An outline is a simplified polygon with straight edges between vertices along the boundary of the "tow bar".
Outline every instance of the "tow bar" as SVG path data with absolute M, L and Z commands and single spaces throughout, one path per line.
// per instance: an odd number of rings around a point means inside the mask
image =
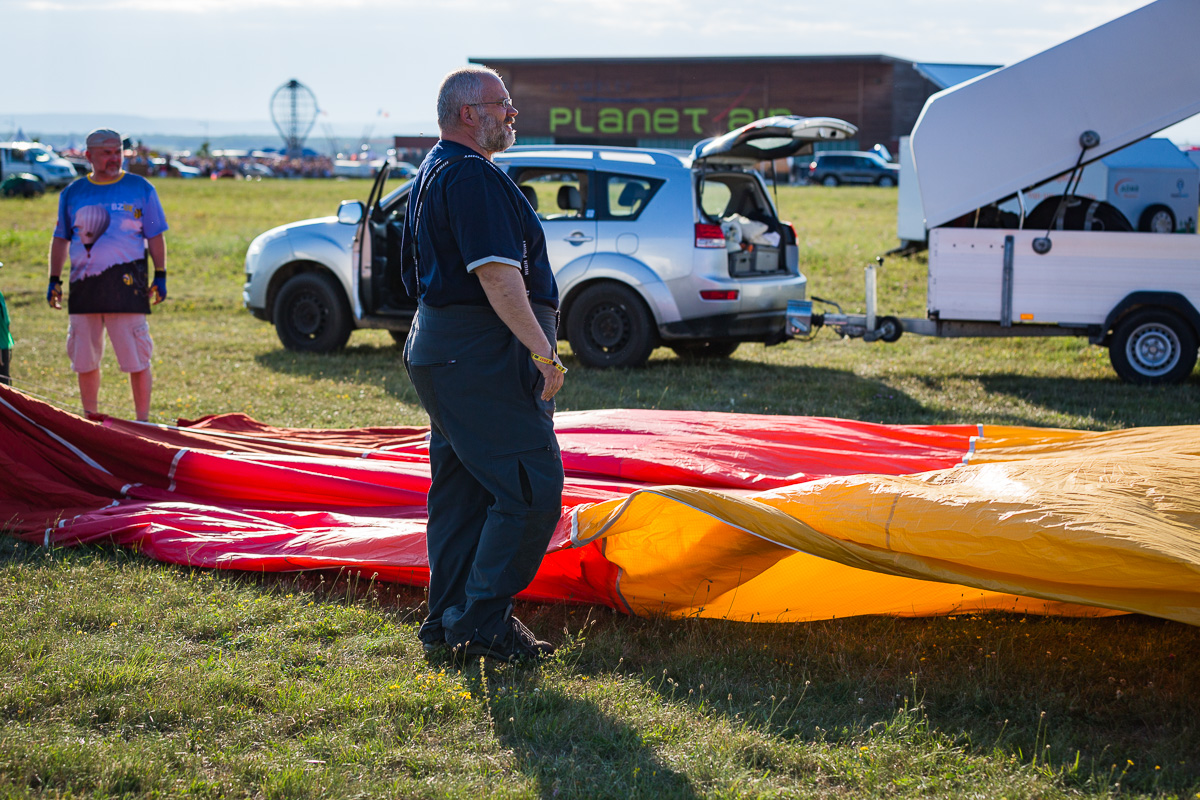
M 904 332 L 904 324 L 895 316 L 876 316 L 876 292 L 877 268 L 882 265 L 883 257 L 877 257 L 876 262 L 865 267 L 864 272 L 866 304 L 866 313 L 859 315 L 845 313 L 837 302 L 814 296 L 809 300 L 788 300 L 786 313 L 788 334 L 797 337 L 811 337 L 820 327 L 829 327 L 841 336 L 851 338 L 860 338 L 869 342 L 877 341 L 896 342 Z M 836 312 L 813 312 L 814 302 L 835 308 Z

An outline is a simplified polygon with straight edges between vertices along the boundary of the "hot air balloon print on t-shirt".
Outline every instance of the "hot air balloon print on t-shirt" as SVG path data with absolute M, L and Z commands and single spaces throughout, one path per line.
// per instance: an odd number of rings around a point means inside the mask
M 127 203 L 93 203 L 79 208 L 73 215 L 72 222 L 74 233 L 71 244 L 71 280 L 75 281 L 98 275 L 112 267 L 144 259 L 145 251 L 140 210 Z
M 79 239 L 89 257 L 93 246 L 108 228 L 111 218 L 107 209 L 102 204 L 94 204 L 79 209 L 74 216 L 75 227 L 79 234 Z

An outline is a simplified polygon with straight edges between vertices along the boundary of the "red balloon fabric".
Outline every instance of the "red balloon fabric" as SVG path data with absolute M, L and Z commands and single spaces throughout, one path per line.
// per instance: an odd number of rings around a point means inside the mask
M 379 579 L 421 585 L 427 580 L 424 534 L 429 475 L 426 428 L 400 427 L 321 430 L 272 427 L 240 414 L 209 416 L 165 427 L 114 419 L 88 421 L 0 385 L 0 517 L 8 531 L 27 540 L 56 545 L 110 541 L 166 562 L 204 567 L 264 571 L 347 568 Z M 556 421 L 567 476 L 563 517 L 537 577 L 522 598 L 605 604 L 623 610 L 616 587 L 619 569 L 603 555 L 603 541 L 573 546 L 570 536 L 571 508 L 624 497 L 650 485 L 673 484 L 745 495 L 822 478 L 868 472 L 901 475 L 961 464 L 978 426 L 895 426 L 831 419 L 703 412 L 618 409 L 562 413 Z

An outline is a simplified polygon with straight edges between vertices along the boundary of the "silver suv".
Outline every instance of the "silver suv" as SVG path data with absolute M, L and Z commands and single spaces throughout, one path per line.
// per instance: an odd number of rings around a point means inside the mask
M 806 278 L 799 272 L 795 230 L 779 219 L 766 184 L 754 164 L 799 153 L 812 142 L 846 139 L 857 132 L 848 122 L 827 118 L 771 117 L 698 144 L 689 155 L 653 149 L 556 145 L 515 147 L 494 157 L 524 192 L 545 226 L 549 259 L 561 292 L 561 332 L 582 364 L 595 368 L 643 365 L 654 348 L 663 343 L 685 356 L 729 356 L 744 340 L 772 343 L 784 341 L 787 300 L 805 298 Z M 400 282 L 400 237 L 410 184 L 385 194 L 386 169 L 379 174 L 366 203 L 343 201 L 336 217 L 294 223 L 263 233 L 250 244 L 245 263 L 244 305 L 257 317 L 273 323 L 283 344 L 289 349 L 324 352 L 342 348 L 354 328 L 387 328 L 398 341 L 403 340 L 416 308 Z

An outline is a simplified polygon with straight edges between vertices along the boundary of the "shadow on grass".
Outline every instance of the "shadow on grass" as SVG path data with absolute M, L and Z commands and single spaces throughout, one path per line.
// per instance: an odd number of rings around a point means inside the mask
M 1186 383 L 1169 386 L 1137 386 L 1124 383 L 1114 376 L 1101 380 L 1053 378 L 1034 378 L 1010 373 L 975 376 L 981 385 L 991 396 L 1011 398 L 1021 403 L 1094 420 L 1096 429 L 1104 429 L 1162 425 L 1195 424 L 1200 421 L 1200 382 L 1194 374 Z M 1010 424 L 1019 425 L 1037 425 L 1033 420 L 1015 413 Z
M 865 617 L 804 623 L 751 624 L 714 620 L 629 619 L 601 612 L 575 667 L 581 673 L 625 671 L 668 702 L 685 702 L 773 737 L 855 747 L 887 733 L 903 710 L 916 708 L 930 734 L 949 736 L 973 756 L 1015 757 L 1018 763 L 1048 765 L 1068 784 L 1094 790 L 1119 782 L 1126 789 L 1179 792 L 1184 797 L 1200 792 L 1200 699 L 1193 687 L 1200 685 L 1200 628 L 1139 615 L 1092 618 L 1067 618 L 995 613 L 912 619 Z
M 1194 410 L 1200 403 L 1200 382 L 1194 377 L 1180 386 L 1146 387 L 1126 385 L 1111 375 L 1103 378 L 1042 377 L 1009 373 L 891 373 L 885 378 L 862 377 L 850 370 L 803 364 L 766 363 L 751 356 L 709 360 L 676 358 L 661 348 L 643 369 L 601 370 L 585 368 L 569 353 L 564 359 L 571 372 L 557 400 L 559 411 L 600 408 L 645 408 L 821 416 L 894 424 L 954 424 L 969 422 L 1043 427 L 1048 416 L 1057 415 L 1084 420 L 1075 427 L 1098 429 L 1197 422 Z M 335 355 L 306 354 L 277 350 L 257 356 L 260 365 L 281 374 L 378 386 L 401 403 L 415 405 L 418 400 L 404 371 L 398 347 L 369 343 L 354 345 Z M 914 380 L 933 397 L 961 395 L 963 383 L 979 385 L 981 399 L 967 420 L 961 407 L 913 397 L 898 385 Z
M 543 797 L 627 798 L 631 797 L 690 798 L 697 796 L 687 778 L 676 771 L 654 752 L 637 729 L 602 711 L 596 704 L 546 687 L 534 679 L 524 683 L 520 689 L 499 694 L 495 686 L 491 687 L 490 711 L 498 740 L 515 754 L 517 768 L 537 782 L 539 794 Z
M 564 359 L 570 371 L 557 403 L 560 411 L 602 408 L 643 408 L 823 416 L 892 423 L 925 424 L 943 421 L 936 410 L 927 409 L 904 392 L 880 380 L 863 378 L 847 371 L 801 365 L 783 366 L 738 359 L 693 360 L 670 357 L 652 359 L 644 368 L 611 370 L 588 369 L 568 354 Z M 352 346 L 337 354 L 307 354 L 276 350 L 256 356 L 261 366 L 281 374 L 378 386 L 400 402 L 413 404 L 418 401 L 402 365 L 399 347 L 367 345 Z
M 282 375 L 307 377 L 314 381 L 331 380 L 361 385 L 381 386 L 387 394 L 404 403 L 417 403 L 417 398 L 401 362 L 401 349 L 396 346 L 378 346 L 374 344 L 353 344 L 341 351 L 327 354 L 291 352 L 282 348 L 259 354 L 255 360 L 264 368 Z

